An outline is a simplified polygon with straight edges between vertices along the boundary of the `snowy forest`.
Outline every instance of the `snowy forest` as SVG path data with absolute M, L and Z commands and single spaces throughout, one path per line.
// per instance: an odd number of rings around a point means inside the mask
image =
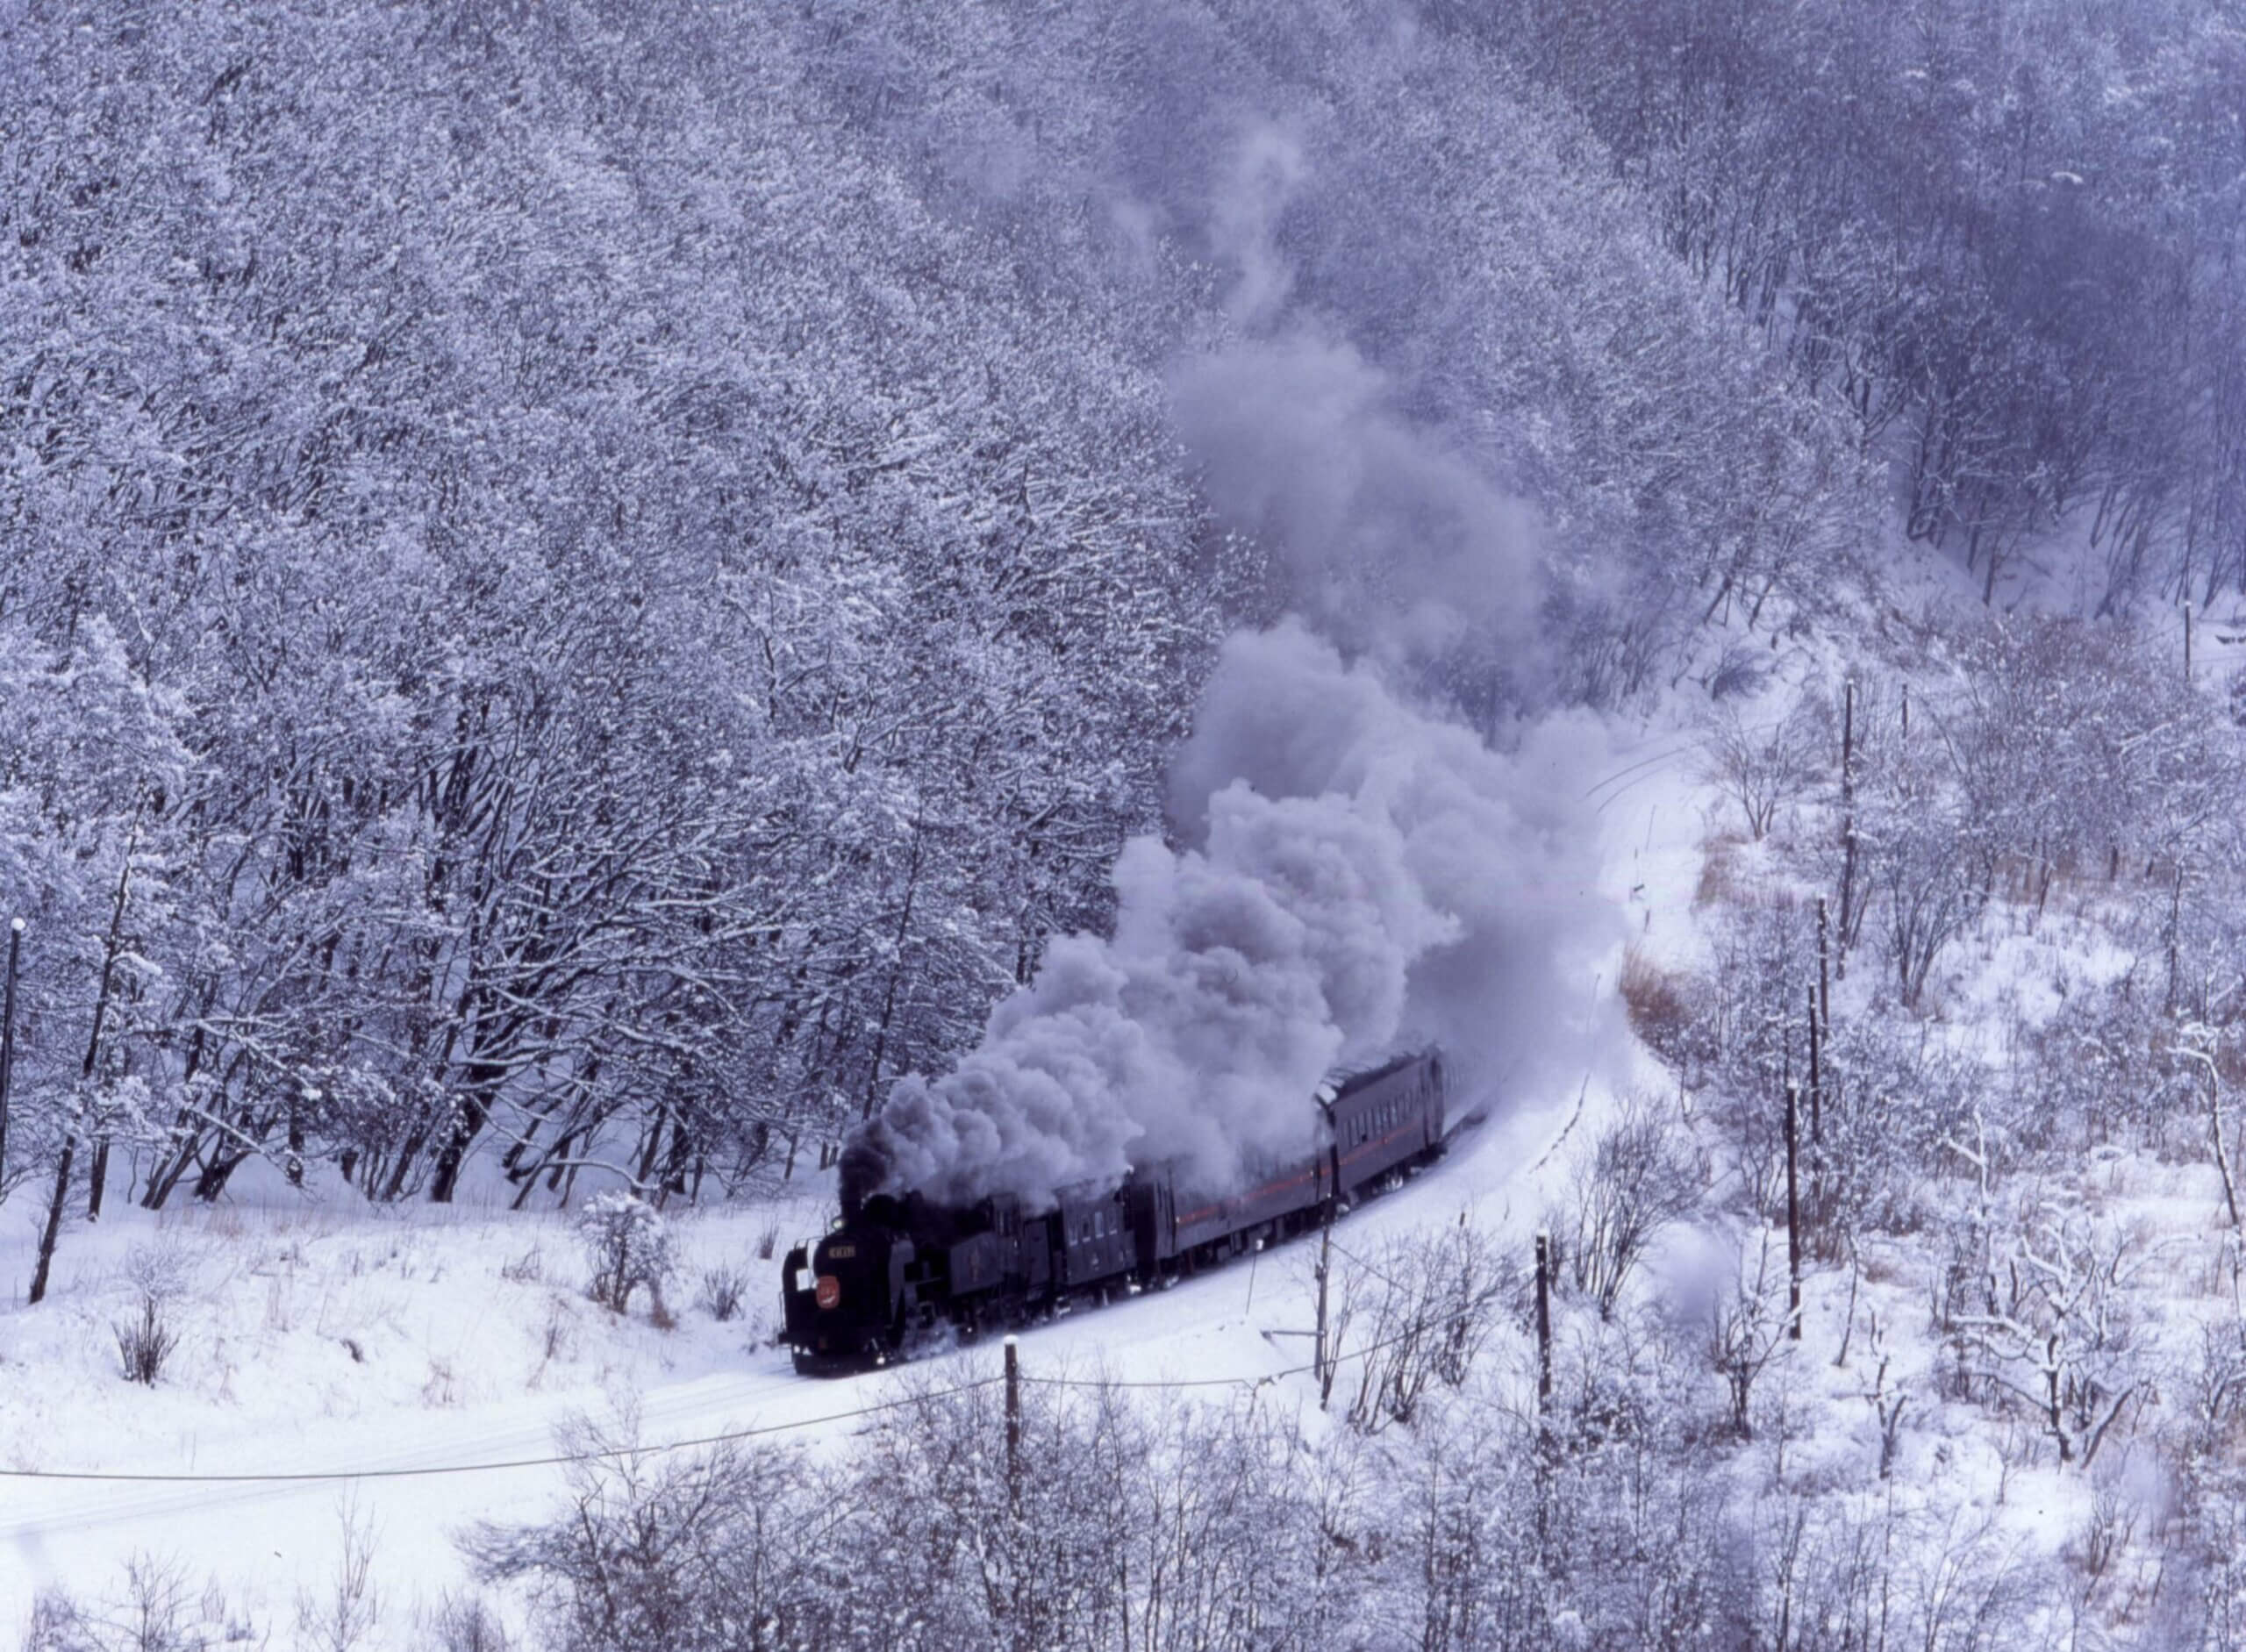
M 0 1069 L 0 1465 L 60 1472 L 118 1436 L 215 1429 L 196 1411 L 65 1428 L 73 1384 L 253 1412 L 250 1342 L 211 1328 L 250 1291 L 269 1347 L 348 1348 L 323 1414 L 361 1416 L 357 1367 L 435 1412 L 469 1404 L 467 1356 L 386 1368 L 372 1327 L 286 1309 L 203 1243 L 342 1271 L 478 1269 L 544 1384 L 771 1355 L 775 1225 L 823 1222 L 853 1131 L 962 1104 L 940 1084 L 1093 947 L 1198 918 L 1162 877 L 1284 876 L 1238 848 L 1243 794 L 1294 823 L 1332 797 L 1412 876 L 1377 903 L 1383 974 L 1266 1076 L 1406 1033 L 1456 1051 L 1476 1138 L 1319 1269 L 1320 1350 L 1141 1369 L 1091 1343 L 1039 1362 L 1010 1465 L 987 1348 L 805 1403 L 829 1434 L 661 1451 L 662 1413 L 567 1423 L 561 1502 L 413 1506 L 463 1581 L 392 1575 L 368 1525 L 285 1610 L 145 1557 L 59 1578 L 32 1547 L 36 1479 L 1 1487 L 0 1571 L 23 1560 L 25 1652 L 267 1646 L 612 1648 L 2056 1648 L 2246 1647 L 2246 21 L 2231 0 L 1141 0 L 650 7 L 604 0 L 82 4 L 0 4 L 0 916 L 17 920 Z M 670 1232 L 604 1286 L 596 1194 Z M 1265 1305 L 1308 1302 L 1307 1259 L 1263 1256 Z M 307 1237 L 241 1236 L 242 1210 L 317 1211 Z M 1529 1234 L 1549 1239 L 1549 1332 L 1540 1339 Z M 599 1314 L 562 1261 L 585 1233 Z

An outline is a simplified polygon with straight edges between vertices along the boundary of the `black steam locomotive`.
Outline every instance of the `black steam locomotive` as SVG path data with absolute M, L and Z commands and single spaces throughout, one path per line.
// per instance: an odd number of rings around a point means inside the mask
M 995 1196 L 962 1209 L 941 1206 L 917 1194 L 854 1197 L 846 1186 L 842 1217 L 826 1237 L 787 1253 L 783 1280 L 785 1335 L 798 1371 L 820 1375 L 862 1370 L 905 1356 L 916 1339 L 947 1320 L 964 1336 L 1118 1291 L 1160 1286 L 1262 1243 L 1301 1232 L 1441 1154 L 1445 1133 L 1444 1068 L 1437 1052 L 1422 1050 L 1332 1078 L 1316 1095 L 1325 1144 L 1305 1157 L 1264 1169 L 1246 1190 L 1220 1196 L 1198 1196 L 1164 1163 L 1134 1169 L 1119 1188 L 1062 1195 L 1055 1208 L 1032 1216 L 1013 1196 Z

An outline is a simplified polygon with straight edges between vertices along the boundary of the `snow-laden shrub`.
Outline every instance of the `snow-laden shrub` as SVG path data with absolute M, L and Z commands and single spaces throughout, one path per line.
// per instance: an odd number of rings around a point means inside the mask
M 1345 1392 L 1354 1384 L 1346 1415 L 1352 1427 L 1367 1435 L 1412 1420 L 1433 1383 L 1454 1389 L 1463 1386 L 1480 1353 L 1524 1288 L 1519 1268 L 1478 1230 L 1459 1226 L 1402 1235 L 1371 1248 L 1370 1258 L 1338 1245 L 1327 1347 L 1332 1351 L 1320 1401 L 1332 1394 L 1339 1374 Z
M 613 1434 L 580 1419 L 562 1430 L 562 1448 L 580 1459 L 569 1467 L 570 1507 L 564 1516 L 538 1524 L 483 1524 L 463 1534 L 461 1543 L 483 1582 L 520 1585 L 530 1605 L 539 1645 L 579 1652 L 732 1652 L 746 1648 L 860 1644 L 848 1607 L 891 1579 L 853 1581 L 814 1546 L 839 1535 L 822 1521 L 816 1482 L 785 1448 L 726 1443 L 694 1454 L 640 1450 L 633 1420 Z M 455 1629 L 453 1646 L 502 1648 L 499 1640 L 470 1638 Z M 895 1600 L 894 1586 L 876 1598 Z
M 585 1207 L 576 1224 L 593 1271 L 588 1291 L 593 1299 L 618 1312 L 625 1312 L 633 1290 L 645 1285 L 658 1312 L 662 1310 L 662 1287 L 676 1269 L 676 1244 L 661 1215 L 644 1201 L 620 1191 L 597 1195 Z
M 728 1322 L 737 1318 L 748 1294 L 749 1284 L 747 1275 L 740 1269 L 728 1264 L 722 1264 L 702 1272 L 697 1303 L 719 1322 Z
M 498 1613 L 479 1595 L 446 1593 L 426 1620 L 424 1627 L 425 1644 L 437 1652 L 512 1652 L 515 1645 Z
M 1569 1284 L 1595 1305 L 1601 1319 L 1611 1318 L 1624 1286 L 1658 1234 L 1698 1209 L 1709 1178 L 1688 1132 L 1659 1101 L 1635 1091 L 1623 1098 L 1620 1113 L 1586 1149 L 1577 1153 L 1567 1191 L 1545 1225 L 1557 1235 Z
M 154 1387 L 180 1338 L 168 1321 L 168 1308 L 183 1287 L 182 1271 L 175 1258 L 150 1248 L 136 1246 L 126 1265 L 126 1277 L 135 1289 L 139 1305 L 138 1315 L 111 1323 L 123 1374 L 126 1380 Z

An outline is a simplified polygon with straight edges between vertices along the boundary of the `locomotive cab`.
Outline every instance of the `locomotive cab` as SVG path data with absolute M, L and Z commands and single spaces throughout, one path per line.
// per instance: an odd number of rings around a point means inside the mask
M 798 1371 L 825 1375 L 863 1370 L 885 1362 L 899 1348 L 910 1305 L 906 1277 L 916 1253 L 911 1240 L 869 1223 L 843 1226 L 814 1242 L 790 1249 L 784 1263 L 783 1313 L 785 1334 Z

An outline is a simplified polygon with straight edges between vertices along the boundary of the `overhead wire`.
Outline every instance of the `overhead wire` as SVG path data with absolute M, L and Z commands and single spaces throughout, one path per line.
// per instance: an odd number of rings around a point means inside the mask
M 1005 1377 L 996 1375 L 954 1385 L 819 1416 L 646 1445 L 620 1445 L 502 1461 L 373 1469 L 223 1473 L 146 1472 L 0 1469 L 0 1479 L 111 1484 L 261 1484 L 408 1479 L 554 1467 L 707 1448 L 819 1427 L 918 1406 L 1002 1384 Z M 1118 1379 L 1041 1377 L 1023 1372 L 1018 1380 L 1024 1385 L 1066 1389 L 1193 1390 L 1218 1387 L 1255 1388 L 1319 1370 L 1316 1362 L 1268 1372 L 1208 1378 Z M 1424 1328 L 1331 1356 L 1328 1364 L 1363 1358 L 1425 1334 Z
M 622 1445 L 506 1461 L 375 1469 L 225 1473 L 125 1472 L 0 1469 L 0 1478 L 103 1483 L 208 1484 L 276 1484 L 414 1478 L 568 1465 L 609 1459 L 654 1455 L 718 1445 L 841 1422 L 962 1394 L 1004 1381 L 995 1375 L 931 1393 L 919 1393 L 829 1414 L 646 1445 Z
M 1315 1373 L 1320 1366 L 1316 1362 L 1255 1375 L 1191 1379 L 1128 1379 L 1048 1377 L 1023 1374 L 1019 1380 L 1026 1385 L 1091 1389 L 1164 1390 L 1234 1386 L 1253 1389 L 1292 1376 Z M 1454 1313 L 1378 1342 L 1331 1355 L 1326 1362 L 1330 1365 L 1363 1358 L 1396 1346 L 1422 1339 L 1431 1330 L 1454 1323 L 1466 1316 Z

